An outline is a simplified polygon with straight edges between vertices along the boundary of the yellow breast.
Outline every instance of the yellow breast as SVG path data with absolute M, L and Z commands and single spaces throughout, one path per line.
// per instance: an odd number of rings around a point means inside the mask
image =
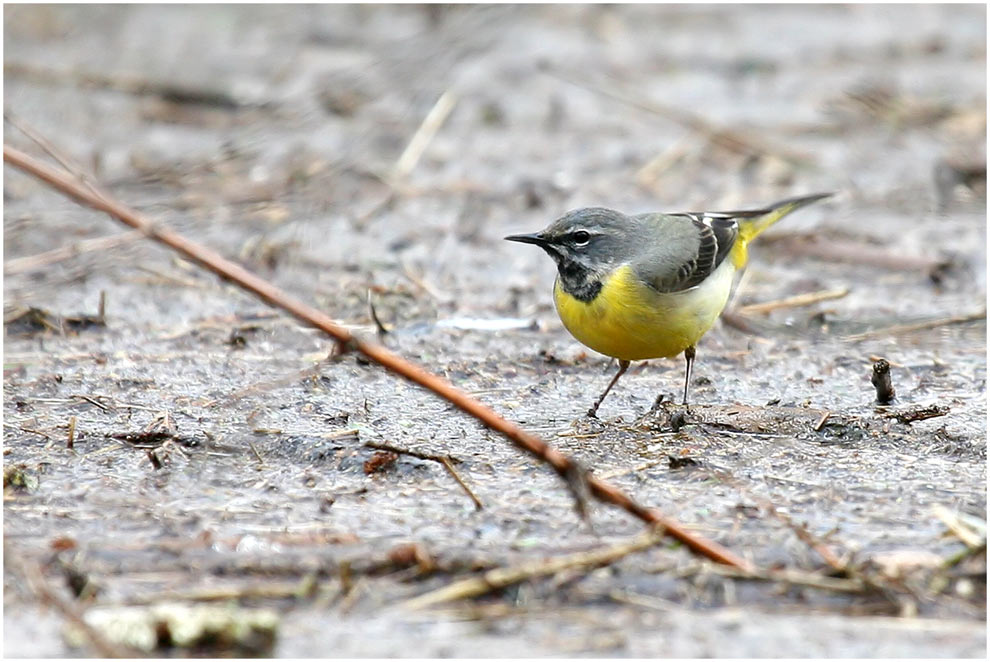
M 705 281 L 696 287 L 682 292 L 661 294 L 640 281 L 628 265 L 620 266 L 605 280 L 598 296 L 590 302 L 583 302 L 564 292 L 558 279 L 554 287 L 554 301 L 563 324 L 576 339 L 597 352 L 623 360 L 639 360 L 675 356 L 696 343 L 712 326 L 727 302 L 735 267 L 732 260 L 725 260 Z

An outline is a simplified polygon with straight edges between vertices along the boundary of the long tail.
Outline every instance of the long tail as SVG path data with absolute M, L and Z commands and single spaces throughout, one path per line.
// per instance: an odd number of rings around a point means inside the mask
M 777 202 L 765 209 L 741 212 L 730 212 L 738 221 L 740 228 L 740 239 L 747 243 L 763 232 L 782 218 L 797 209 L 822 199 L 832 196 L 834 193 L 820 193 L 810 195 L 794 197 Z
M 822 199 L 832 196 L 834 193 L 820 193 L 795 197 L 782 200 L 764 209 L 734 212 L 722 212 L 726 216 L 730 216 L 736 219 L 739 225 L 739 235 L 731 251 L 730 256 L 736 268 L 742 268 L 746 263 L 748 255 L 747 245 L 752 240 L 782 218 L 797 209 Z

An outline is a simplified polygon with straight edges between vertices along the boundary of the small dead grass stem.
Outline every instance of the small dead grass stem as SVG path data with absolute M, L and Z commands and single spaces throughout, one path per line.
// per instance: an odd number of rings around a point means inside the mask
M 657 544 L 663 538 L 663 531 L 658 529 L 646 532 L 631 541 L 627 541 L 608 547 L 564 556 L 543 561 L 530 562 L 513 567 L 493 569 L 479 576 L 458 581 L 405 602 L 402 606 L 411 609 L 418 609 L 455 600 L 472 598 L 503 589 L 515 584 L 532 579 L 556 574 L 565 570 L 576 569 L 586 573 L 599 567 L 613 563 L 630 554 L 645 550 Z

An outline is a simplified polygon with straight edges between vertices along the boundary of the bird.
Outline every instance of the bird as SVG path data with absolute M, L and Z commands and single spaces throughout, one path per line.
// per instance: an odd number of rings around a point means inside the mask
M 585 207 L 568 212 L 538 233 L 509 235 L 506 240 L 538 245 L 555 261 L 558 271 L 552 292 L 556 310 L 565 328 L 580 342 L 595 351 L 618 360 L 618 371 L 586 414 L 595 418 L 602 402 L 633 361 L 673 357 L 683 353 L 686 361 L 683 402 L 686 407 L 697 342 L 709 331 L 727 304 L 735 274 L 746 266 L 749 243 L 781 218 L 800 208 L 833 195 L 826 192 L 787 198 L 761 209 L 738 211 L 625 214 L 605 207 Z

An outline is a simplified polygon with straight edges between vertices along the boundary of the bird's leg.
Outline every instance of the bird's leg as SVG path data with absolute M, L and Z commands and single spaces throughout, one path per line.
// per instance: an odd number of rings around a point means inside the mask
M 597 415 L 597 411 L 606 396 L 621 376 L 625 373 L 631 362 L 624 360 L 619 360 L 619 369 L 608 385 L 592 406 L 587 413 L 587 417 L 595 418 Z
M 684 354 L 686 361 L 686 370 L 683 397 L 683 405 L 687 406 L 688 402 L 688 393 L 696 351 L 695 347 L 693 345 L 688 347 L 684 350 Z

